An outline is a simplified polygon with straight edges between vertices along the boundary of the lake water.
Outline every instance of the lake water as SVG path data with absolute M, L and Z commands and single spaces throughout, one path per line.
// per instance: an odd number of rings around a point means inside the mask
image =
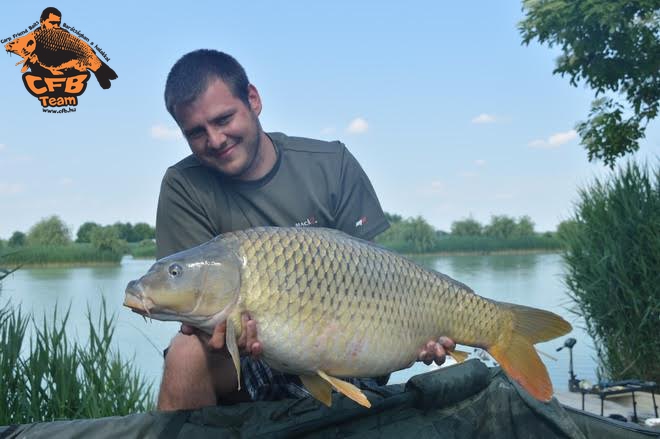
M 97 317 L 102 297 L 106 300 L 109 311 L 117 316 L 114 344 L 124 358 L 133 358 L 140 371 L 157 387 L 162 369 L 162 350 L 180 327 L 176 322 L 147 321 L 122 306 L 125 285 L 130 281 L 144 274 L 154 261 L 148 260 L 135 260 L 126 256 L 120 266 L 61 268 L 23 268 L 3 280 L 0 295 L 1 304 L 9 299 L 40 319 L 44 312 L 50 317 L 56 306 L 63 312 L 70 304 L 71 310 L 68 324 L 69 332 L 84 344 L 87 337 L 88 325 L 85 315 L 89 306 L 93 317 Z M 518 255 L 466 255 L 423 257 L 417 258 L 418 262 L 448 275 L 468 285 L 484 297 L 547 309 L 563 316 L 573 325 L 574 331 L 563 338 L 537 345 L 538 349 L 557 358 L 557 362 L 541 356 L 548 369 L 556 390 L 567 390 L 568 372 L 568 351 L 554 352 L 569 335 L 579 340 L 574 350 L 574 369 L 578 378 L 595 382 L 595 354 L 590 337 L 583 330 L 584 322 L 566 309 L 572 304 L 561 281 L 563 270 L 561 258 L 558 254 L 522 254 Z M 413 375 L 430 369 L 419 363 L 409 369 L 393 374 L 391 382 L 403 382 Z

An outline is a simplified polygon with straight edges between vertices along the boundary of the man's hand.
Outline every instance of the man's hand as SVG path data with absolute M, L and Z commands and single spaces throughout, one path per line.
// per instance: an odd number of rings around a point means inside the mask
M 423 346 L 418 355 L 418 361 L 423 361 L 427 366 L 434 362 L 438 365 L 444 364 L 447 354 L 455 349 L 455 343 L 450 338 L 442 336 L 437 340 L 430 340 Z
M 252 320 L 248 313 L 243 313 L 241 317 L 241 327 L 242 325 L 241 335 L 237 342 L 240 354 L 244 356 L 250 355 L 256 358 L 262 353 L 262 346 L 257 337 L 257 332 L 256 321 Z M 227 326 L 225 321 L 215 326 L 213 333 L 210 337 L 205 333 L 193 327 L 186 324 L 181 324 L 181 333 L 188 335 L 195 334 L 207 343 L 208 347 L 212 350 L 223 350 L 225 346 Z

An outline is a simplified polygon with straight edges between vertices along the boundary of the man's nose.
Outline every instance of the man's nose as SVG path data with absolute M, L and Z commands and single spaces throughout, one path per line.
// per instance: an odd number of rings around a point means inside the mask
M 217 129 L 210 129 L 208 135 L 207 142 L 207 146 L 211 148 L 218 149 L 222 148 L 226 142 L 227 137 L 221 130 Z

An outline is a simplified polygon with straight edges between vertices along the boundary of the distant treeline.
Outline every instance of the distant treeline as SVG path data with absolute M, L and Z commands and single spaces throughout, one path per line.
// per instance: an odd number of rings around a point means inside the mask
M 138 258 L 147 252 L 152 258 L 155 251 L 155 231 L 153 227 L 145 223 L 136 224 L 117 222 L 111 225 L 102 225 L 92 222 L 86 222 L 80 226 L 73 241 L 69 227 L 57 216 L 53 215 L 38 222 L 30 228 L 28 232 L 15 231 L 7 241 L 0 240 L 0 265 L 13 265 L 17 264 L 30 265 L 118 263 L 124 254 L 134 254 Z
M 401 215 L 386 213 L 387 218 L 391 224 L 390 228 L 376 238 L 376 242 L 384 246 L 403 253 L 479 252 L 488 252 L 510 250 L 558 250 L 561 245 L 556 233 L 548 232 L 540 234 L 535 232 L 533 222 L 529 216 L 523 216 L 517 219 L 504 215 L 493 215 L 489 224 L 483 225 L 471 217 L 452 222 L 451 232 L 437 230 L 421 217 L 410 218 L 404 219 Z M 562 222 L 560 230 L 567 226 Z

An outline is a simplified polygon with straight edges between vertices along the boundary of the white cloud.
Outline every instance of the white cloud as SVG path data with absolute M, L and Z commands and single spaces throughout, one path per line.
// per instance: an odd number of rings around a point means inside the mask
M 556 133 L 549 136 L 547 140 L 540 139 L 536 139 L 528 143 L 528 147 L 529 146 L 533 148 L 548 149 L 556 148 L 577 138 L 577 132 L 574 130 L 568 130 L 570 131 Z
M 354 134 L 361 134 L 367 132 L 369 128 L 367 121 L 361 117 L 357 117 L 350 122 L 347 128 L 347 132 Z
M 165 141 L 179 140 L 183 139 L 183 135 L 178 127 L 173 127 L 162 124 L 155 124 L 150 128 L 151 137 L 158 140 L 167 140 Z
M 486 165 L 486 160 L 480 159 L 476 159 L 474 163 L 475 165 L 481 167 Z
M 445 185 L 440 181 L 432 181 L 430 187 L 431 192 L 434 193 L 441 193 L 444 189 Z
M 22 184 L 16 183 L 6 183 L 0 182 L 0 195 L 14 195 L 20 193 L 24 191 L 24 187 Z
M 482 113 L 472 119 L 472 123 L 479 124 L 492 123 L 496 121 L 496 117 L 495 116 L 490 114 Z

